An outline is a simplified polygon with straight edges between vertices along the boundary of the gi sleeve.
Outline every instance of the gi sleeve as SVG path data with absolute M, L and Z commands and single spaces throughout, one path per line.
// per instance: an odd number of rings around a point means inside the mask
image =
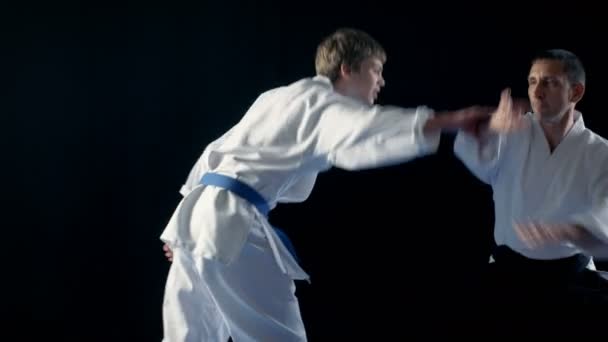
M 479 137 L 475 137 L 463 131 L 459 131 L 454 142 L 454 153 L 463 163 L 468 169 L 472 173 L 483 182 L 487 184 L 492 184 L 497 174 L 502 153 L 504 150 L 504 145 L 506 140 L 505 136 L 496 134 L 489 132 L 482 132 Z
M 581 246 L 592 255 L 599 258 L 608 258 L 608 169 L 604 168 L 602 172 L 589 184 L 589 189 L 592 199 L 592 206 L 586 211 L 573 215 L 571 222 L 581 226 L 599 240 L 592 246 Z
M 393 165 L 436 152 L 440 138 L 440 132 L 427 135 L 423 135 L 423 127 L 425 122 L 435 114 L 432 109 L 423 106 L 409 109 L 391 106 L 368 106 L 341 96 L 335 96 L 324 104 L 318 128 L 316 153 L 324 155 L 331 165 L 348 170 L 358 170 Z

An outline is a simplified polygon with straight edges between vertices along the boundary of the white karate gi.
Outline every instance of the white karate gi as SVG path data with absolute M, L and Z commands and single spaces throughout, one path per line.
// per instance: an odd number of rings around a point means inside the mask
M 328 77 L 316 76 L 265 92 L 257 99 L 238 124 L 219 139 L 208 146 L 194 167 L 181 191 L 184 196 L 160 238 L 174 250 L 174 259 L 168 276 L 163 307 L 165 341 L 226 341 L 229 334 L 236 341 L 306 341 L 306 336 L 295 294 L 294 279 L 308 279 L 308 275 L 298 266 L 263 215 L 245 200 L 228 191 L 216 187 L 198 185 L 204 172 L 214 172 L 234 177 L 256 189 L 273 209 L 278 202 L 300 202 L 306 200 L 313 188 L 317 174 L 334 166 L 349 170 L 358 170 L 400 163 L 437 151 L 440 135 L 423 136 L 422 127 L 433 112 L 425 107 L 410 109 L 368 105 L 335 92 Z
M 574 125 L 552 153 L 537 118 L 531 113 L 526 114 L 525 119 L 529 124 L 525 129 L 509 135 L 494 135 L 480 143 L 473 137 L 463 132 L 458 133 L 454 147 L 455 153 L 472 173 L 482 181 L 492 186 L 495 209 L 495 226 L 494 237 L 497 245 L 505 245 L 531 259 L 554 259 L 568 257 L 580 252 L 605 257 L 607 250 L 581 251 L 570 243 L 538 249 L 530 249 L 519 239 L 514 229 L 514 222 L 528 223 L 530 219 L 545 223 L 569 223 L 582 225 L 608 244 L 608 143 L 604 139 L 585 127 L 581 113 L 576 111 Z M 595 269 L 592 259 L 587 267 Z

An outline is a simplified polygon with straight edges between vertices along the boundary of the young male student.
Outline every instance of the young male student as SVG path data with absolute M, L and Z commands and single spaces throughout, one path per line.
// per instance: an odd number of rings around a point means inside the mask
M 280 202 L 302 202 L 309 196 L 319 173 L 334 167 L 350 170 L 373 168 L 400 163 L 435 152 L 438 146 L 441 131 L 462 129 L 489 114 L 479 106 L 453 112 L 435 113 L 428 107 L 407 108 L 373 105 L 384 83 L 383 71 L 386 55 L 381 45 L 367 33 L 354 29 L 340 29 L 323 40 L 318 47 L 315 64 L 318 75 L 267 91 L 260 95 L 238 123 L 206 148 L 191 172 L 181 191 L 183 197 L 161 237 L 172 263 L 166 285 L 163 308 L 164 341 L 227 341 L 229 336 L 235 341 L 306 341 L 306 334 L 295 293 L 294 279 L 307 279 L 307 275 L 290 252 L 283 236 L 267 221 L 267 213 Z

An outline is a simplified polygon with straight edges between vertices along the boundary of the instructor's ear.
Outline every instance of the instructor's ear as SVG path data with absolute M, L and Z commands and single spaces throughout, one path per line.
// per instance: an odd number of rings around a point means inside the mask
M 572 84 L 571 88 L 570 99 L 571 102 L 575 103 L 579 102 L 582 98 L 584 94 L 585 90 L 585 85 L 579 82 Z

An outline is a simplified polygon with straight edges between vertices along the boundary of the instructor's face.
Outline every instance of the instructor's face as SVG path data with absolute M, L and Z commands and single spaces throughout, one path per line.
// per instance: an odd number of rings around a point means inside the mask
M 572 92 L 569 80 L 560 61 L 548 60 L 540 60 L 533 63 L 528 76 L 528 93 L 533 111 L 543 119 L 549 120 L 559 118 L 569 107 L 571 103 Z
M 383 64 L 379 58 L 371 57 L 364 60 L 361 64 L 359 70 L 351 72 L 349 76 L 349 82 L 354 96 L 371 105 L 376 101 L 378 94 L 385 83 L 382 73 L 383 71 Z

